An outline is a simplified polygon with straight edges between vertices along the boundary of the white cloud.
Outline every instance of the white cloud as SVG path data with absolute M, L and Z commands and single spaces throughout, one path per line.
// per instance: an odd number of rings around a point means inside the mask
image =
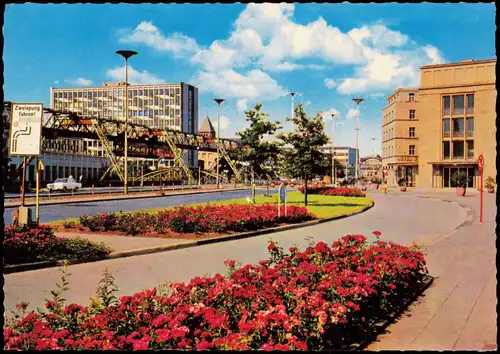
M 167 37 L 160 33 L 159 29 L 150 22 L 146 21 L 142 21 L 131 33 L 127 33 L 123 32 L 121 37 L 119 40 L 123 43 L 128 43 L 145 44 L 159 51 L 169 51 L 178 56 L 189 54 L 191 54 L 199 50 L 199 47 L 195 40 L 180 33 L 174 33 Z
M 130 65 L 128 65 L 128 80 L 130 84 L 155 84 L 166 83 L 166 81 L 157 77 L 153 74 L 145 70 L 141 72 L 137 71 Z M 125 66 L 121 66 L 123 67 L 118 67 L 113 69 L 109 69 L 106 74 L 106 75 L 114 80 L 122 82 L 126 81 L 125 80 Z
M 247 110 L 247 107 L 248 99 L 239 99 L 237 102 L 237 109 L 239 112 L 243 112 Z
M 225 98 L 250 99 L 270 100 L 278 98 L 285 94 L 285 90 L 273 79 L 267 74 L 260 70 L 255 69 L 243 74 L 238 73 L 233 70 L 226 70 L 215 72 L 209 72 L 203 71 L 199 73 L 195 80 L 201 90 L 207 90 Z
M 357 113 L 357 110 L 355 108 L 351 108 L 346 115 L 347 120 L 348 119 L 355 118 Z
M 335 80 L 329 78 L 325 78 L 327 79 L 324 79 L 324 83 L 327 88 L 332 89 L 330 88 L 335 88 L 337 86 L 337 82 L 336 84 Z
M 59 80 L 55 80 L 53 83 L 57 85 L 59 84 Z
M 342 94 L 363 93 L 374 91 L 388 90 L 403 86 L 414 86 L 418 85 L 420 66 L 432 63 L 441 63 L 445 61 L 441 56 L 438 49 L 430 45 L 420 47 L 407 36 L 399 32 L 390 30 L 384 24 L 377 24 L 372 26 L 366 26 L 348 31 L 349 36 L 363 48 L 363 54 L 368 62 L 356 68 L 354 76 L 343 79 L 337 87 L 337 91 Z
M 82 78 L 76 78 L 78 79 L 70 80 L 65 80 L 67 83 L 79 86 L 88 86 L 92 85 L 93 81 L 88 79 Z M 56 84 L 60 84 L 58 80 L 53 82 Z
M 221 133 L 227 133 L 230 125 L 230 120 L 228 117 L 224 116 L 220 116 L 220 127 Z M 216 129 L 217 129 L 216 125 L 215 128 Z

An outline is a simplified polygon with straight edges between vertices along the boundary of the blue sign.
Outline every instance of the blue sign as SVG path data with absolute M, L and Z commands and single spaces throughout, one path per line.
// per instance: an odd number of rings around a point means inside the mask
M 265 166 L 269 167 L 271 164 L 272 163 L 268 160 L 265 161 Z
M 284 184 L 283 183 L 280 187 L 280 191 L 279 192 L 280 196 L 280 200 L 283 202 L 285 202 L 286 198 L 286 188 Z

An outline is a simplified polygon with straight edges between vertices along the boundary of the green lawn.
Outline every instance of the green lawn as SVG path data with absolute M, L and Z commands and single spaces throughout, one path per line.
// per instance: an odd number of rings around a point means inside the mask
M 343 214 L 349 212 L 354 212 L 362 209 L 366 206 L 370 205 L 372 201 L 368 198 L 354 197 L 345 197 L 318 195 L 308 195 L 308 210 L 319 218 L 327 218 Z M 304 195 L 297 191 L 288 193 L 288 205 L 304 206 Z M 256 204 L 263 204 L 270 203 L 277 204 L 279 195 L 275 194 L 271 196 L 256 196 Z M 217 204 L 225 205 L 230 204 L 248 204 L 246 198 L 217 202 Z
M 371 204 L 372 200 L 368 198 L 356 197 L 324 196 L 326 195 L 308 195 L 308 210 L 318 218 L 328 218 L 343 214 L 360 210 Z M 288 193 L 288 205 L 304 206 L 304 195 L 297 191 Z M 278 204 L 278 194 L 274 194 L 271 196 L 264 196 L 262 195 L 256 196 L 256 204 Z M 241 198 L 215 202 L 209 204 L 216 205 L 241 204 L 248 204 L 247 198 Z M 154 208 L 141 211 L 152 212 L 168 209 L 173 207 L 167 208 Z M 64 221 L 59 221 L 49 222 L 49 225 L 56 226 L 60 225 Z M 191 204 L 188 206 L 205 205 L 208 203 L 201 203 L 199 204 Z M 78 222 L 77 218 L 64 220 L 69 221 Z M 128 213 L 138 212 L 132 211 Z

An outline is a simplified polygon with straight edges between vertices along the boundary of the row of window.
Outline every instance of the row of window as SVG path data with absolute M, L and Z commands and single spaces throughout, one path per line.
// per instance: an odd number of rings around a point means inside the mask
M 384 125 L 394 120 L 395 118 L 395 113 L 396 112 L 392 111 L 387 114 L 383 116 L 383 123 Z M 411 121 L 412 120 L 416 119 L 416 110 L 414 109 L 410 109 L 408 113 L 408 117 Z
M 443 141 L 443 160 L 458 159 L 474 159 L 474 141 L 472 140 L 465 141 Z
M 59 178 L 67 178 L 71 175 L 77 180 L 81 175 L 86 180 L 96 180 L 100 177 L 98 168 L 86 167 L 53 166 L 49 165 L 45 165 L 43 173 L 40 177 L 45 181 L 53 181 Z M 34 182 L 36 177 L 35 165 L 29 165 L 26 177 L 26 182 Z M 10 174 L 14 177 L 16 173 L 17 165 L 12 163 L 10 166 Z
M 389 99 L 388 100 L 388 104 L 390 104 L 394 102 L 399 101 L 399 99 L 400 95 L 398 94 L 393 96 Z M 415 97 L 416 97 L 415 93 L 409 93 L 408 98 L 408 102 L 415 102 Z
M 443 138 L 470 138 L 474 136 L 474 117 L 468 117 L 466 118 L 453 118 L 451 119 L 447 118 L 443 119 Z M 465 133 L 465 122 L 467 127 L 467 133 Z M 453 128 L 451 132 L 451 124 Z
M 395 155 L 394 154 L 394 146 L 392 145 L 385 148 L 383 150 L 383 157 L 387 157 Z M 412 145 L 408 145 L 408 155 L 415 155 L 416 153 L 416 149 L 415 145 L 411 144 Z
M 61 105 L 65 107 L 90 108 L 92 107 L 97 108 L 116 107 L 123 108 L 125 99 L 113 99 L 99 100 L 95 99 L 92 101 L 66 101 L 59 99 L 54 99 L 54 106 Z M 153 106 L 163 108 L 178 108 L 180 105 L 180 100 L 178 97 L 174 100 L 164 99 L 140 98 L 134 97 L 129 99 L 129 108 L 132 109 L 136 107 L 142 108 L 143 107 Z
M 474 94 L 459 94 L 461 95 L 443 96 L 443 116 L 463 116 L 467 114 L 474 114 Z
M 383 141 L 389 140 L 390 139 L 394 137 L 394 128 L 390 128 L 392 129 L 387 129 L 387 130 L 383 132 Z M 416 137 L 416 128 L 414 127 L 409 127 L 408 133 L 408 137 Z
M 53 91 L 54 98 L 65 98 L 69 99 L 76 98 L 84 98 L 116 96 L 124 96 L 125 92 L 125 88 L 115 88 L 111 89 L 104 90 L 80 91 Z M 129 96 L 142 96 L 165 95 L 172 96 L 176 95 L 180 95 L 180 89 L 178 86 L 177 88 L 165 89 L 162 88 L 158 89 L 129 89 L 128 92 Z

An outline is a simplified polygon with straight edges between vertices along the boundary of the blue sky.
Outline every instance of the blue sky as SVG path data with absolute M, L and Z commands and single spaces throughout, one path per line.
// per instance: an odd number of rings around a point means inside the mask
M 98 5 L 88 4 L 66 5 L 24 4 L 6 5 L 4 31 L 4 87 L 6 100 L 22 102 L 42 102 L 48 107 L 50 100 L 50 87 L 95 86 L 125 78 L 123 60 L 114 53 L 117 49 L 132 49 L 141 53 L 131 59 L 130 81 L 136 83 L 187 82 L 200 88 L 200 124 L 205 112 L 215 119 L 216 105 L 211 98 L 220 97 L 227 99 L 221 109 L 221 134 L 228 137 L 247 126 L 243 111 L 260 102 L 272 120 L 284 121 L 291 112 L 291 99 L 287 92 L 297 90 L 296 103 L 304 103 L 308 114 L 313 115 L 319 112 L 336 112 L 335 145 L 355 145 L 354 103 L 350 99 L 356 96 L 365 98 L 360 110 L 360 156 L 373 153 L 372 137 L 376 137 L 376 151 L 380 154 L 381 114 L 387 94 L 399 87 L 418 87 L 419 66 L 434 63 L 455 62 L 467 59 L 495 59 L 495 4 L 283 4 L 138 4 Z M 328 134 L 334 130 L 330 115 L 326 114 Z

